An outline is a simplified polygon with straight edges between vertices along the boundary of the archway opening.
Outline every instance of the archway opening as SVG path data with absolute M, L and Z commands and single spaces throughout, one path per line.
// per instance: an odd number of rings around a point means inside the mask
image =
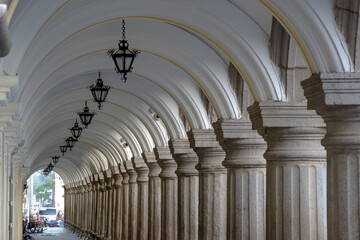
M 63 226 L 64 208 L 64 187 L 63 179 L 55 171 L 45 176 L 42 171 L 37 171 L 29 177 L 26 183 L 26 188 L 23 194 L 23 209 L 24 231 L 31 233 L 41 233 L 48 228 L 59 227 Z M 45 228 L 41 229 L 41 227 Z

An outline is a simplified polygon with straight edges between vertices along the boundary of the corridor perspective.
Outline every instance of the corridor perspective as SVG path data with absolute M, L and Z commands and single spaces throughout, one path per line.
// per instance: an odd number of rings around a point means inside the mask
M 23 200 L 28 178 L 37 171 L 46 176 L 55 172 L 62 178 L 64 186 L 64 226 L 75 236 L 82 239 L 120 240 L 266 240 L 360 240 L 360 0 L 205 0 L 0 0 L 0 240 L 22 240 Z

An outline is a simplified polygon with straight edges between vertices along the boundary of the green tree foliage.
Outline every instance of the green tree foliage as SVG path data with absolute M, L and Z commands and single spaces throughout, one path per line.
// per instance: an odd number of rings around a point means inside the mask
M 55 183 L 55 176 L 53 171 L 52 173 L 47 176 L 44 177 L 44 181 L 34 183 L 34 193 L 37 199 L 39 199 L 40 203 L 43 204 L 41 203 L 49 198 L 52 192 L 53 187 Z

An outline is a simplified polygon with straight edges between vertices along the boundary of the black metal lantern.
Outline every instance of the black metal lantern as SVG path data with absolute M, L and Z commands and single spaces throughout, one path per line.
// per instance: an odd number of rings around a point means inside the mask
M 48 166 L 48 168 L 51 172 L 53 169 L 54 167 L 55 166 L 50 163 Z
M 112 58 L 115 64 L 116 68 L 115 67 L 116 72 L 122 74 L 122 79 L 125 83 L 127 79 L 127 76 L 126 78 L 127 73 L 131 72 L 133 63 L 135 58 L 140 52 L 139 50 L 130 50 L 128 49 L 129 45 L 127 41 L 126 39 L 125 41 L 125 20 L 122 20 L 122 40 L 120 40 L 118 45 L 119 49 L 115 52 L 115 49 L 110 50 L 108 51 L 108 55 Z
M 67 145 L 68 148 L 70 148 L 70 152 L 71 150 L 74 146 L 76 141 L 78 141 L 76 139 L 72 137 L 68 137 L 65 141 Z
M 97 102 L 99 110 L 101 110 L 101 108 L 106 99 L 108 93 L 110 88 L 110 86 L 103 85 L 103 82 L 101 78 L 101 72 L 99 71 L 98 73 L 99 77 L 97 80 L 96 85 L 91 85 L 90 88 L 92 94 L 95 102 Z
M 59 156 L 52 156 L 53 163 L 56 164 L 57 164 L 59 160 Z
M 89 108 L 87 106 L 87 101 L 85 101 L 85 106 L 83 110 L 83 112 L 79 112 L 76 114 L 78 114 L 83 125 L 85 125 L 85 129 L 90 124 L 92 119 L 95 114 L 94 112 L 89 112 Z
M 63 156 L 64 154 L 67 150 L 68 145 L 67 147 L 67 145 L 62 145 L 64 146 L 60 146 L 60 150 L 62 153 Z
M 80 136 L 82 132 L 82 128 L 80 127 L 79 126 L 77 122 L 77 118 L 76 121 L 73 127 L 71 128 L 70 129 L 72 136 L 76 139 L 78 139 Z

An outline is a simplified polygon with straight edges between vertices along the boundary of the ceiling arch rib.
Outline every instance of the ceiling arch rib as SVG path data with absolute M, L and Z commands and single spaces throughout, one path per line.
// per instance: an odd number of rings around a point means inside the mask
M 268 7 L 294 38 L 297 42 L 303 53 L 307 61 L 312 73 L 329 72 L 340 72 L 353 71 L 353 64 L 349 53 L 347 44 L 343 36 L 339 31 L 335 22 L 333 1 L 324 0 L 312 1 L 301 0 L 297 1 L 269 0 L 261 0 L 262 3 Z
M 68 117 L 69 113 L 67 114 L 62 114 L 58 117 L 59 116 L 54 116 L 54 118 L 49 120 L 54 124 L 46 127 L 41 127 L 44 124 L 39 123 L 40 127 L 39 129 L 28 144 L 30 149 L 37 149 L 44 144 L 46 146 L 50 142 L 57 137 L 63 140 L 62 144 L 60 141 L 59 146 L 65 144 L 65 138 L 71 135 L 69 130 L 68 135 L 64 134 L 64 129 L 68 130 L 67 129 L 70 124 L 73 123 L 73 119 Z M 83 137 L 91 137 L 94 139 L 98 139 L 102 141 L 106 141 L 119 151 L 123 153 L 121 158 L 131 159 L 132 155 L 128 156 L 124 155 L 123 147 L 118 143 L 121 136 L 124 136 L 126 139 L 135 139 L 136 140 L 134 136 L 130 135 L 124 131 L 124 127 L 121 128 L 122 133 L 121 135 L 109 125 L 106 123 L 109 121 L 102 122 L 94 120 L 91 126 L 94 126 L 84 130 L 80 138 L 80 142 Z M 129 146 L 134 143 L 130 140 L 129 141 Z M 55 115 L 50 113 L 49 113 L 50 116 Z M 54 149 L 58 150 L 58 146 Z
M 22 118 L 30 122 L 38 120 L 33 113 L 38 113 L 36 115 L 40 115 L 39 111 L 43 112 L 40 114 L 46 114 L 46 111 L 42 111 L 43 109 L 50 108 L 55 108 L 64 101 L 73 97 L 78 98 L 80 93 L 85 99 L 92 96 L 87 87 L 92 83 L 94 83 L 94 79 L 95 72 L 87 73 L 74 76 L 74 79 L 68 78 L 65 82 L 61 82 L 55 78 L 53 82 L 55 84 L 49 89 L 44 89 L 40 88 L 37 92 L 40 94 L 34 94 L 38 97 L 31 98 L 32 104 L 23 108 Z M 112 77 L 108 77 L 106 72 L 103 72 L 103 78 L 106 85 L 115 86 L 110 92 L 108 96 L 108 102 L 118 102 L 122 103 L 121 99 L 117 100 L 119 95 L 124 95 L 130 99 L 130 105 L 124 106 L 124 107 L 136 112 L 137 115 L 144 119 L 143 121 L 152 133 L 154 139 L 158 144 L 167 140 L 159 140 L 164 137 L 162 132 L 153 122 L 150 116 L 145 115 L 141 112 L 149 110 L 149 106 L 146 102 L 138 100 L 140 99 L 134 95 L 129 94 L 121 90 L 119 92 L 116 87 L 121 84 L 118 79 L 118 75 L 115 73 L 111 74 Z M 143 148 L 152 149 L 154 145 L 152 138 L 146 137 L 150 141 L 141 147 Z M 92 100 L 90 100 L 89 104 L 91 111 L 102 112 L 97 110 L 95 104 L 91 104 Z M 80 111 L 83 107 L 84 99 L 79 106 L 79 109 L 74 110 L 74 118 L 76 111 Z M 49 103 L 53 98 L 54 102 L 49 106 Z
M 61 175 L 65 175 L 67 179 L 71 179 L 71 182 L 78 181 L 82 180 L 83 179 L 88 176 L 88 172 L 75 164 L 71 161 L 65 158 L 62 158 L 60 162 L 60 159 L 59 162 L 54 168 L 55 171 L 59 170 L 59 172 L 64 173 Z M 29 172 L 29 176 L 35 172 L 46 167 L 49 163 L 49 161 L 45 159 L 43 160 L 38 162 L 31 167 Z
M 108 127 L 107 131 L 99 132 L 99 136 L 105 134 L 110 135 L 114 134 L 114 129 L 124 137 L 132 149 L 134 155 L 138 156 L 144 149 L 147 150 L 152 149 L 154 145 L 151 135 L 147 129 L 137 117 L 131 114 L 126 109 L 117 109 L 120 107 L 113 104 L 109 101 L 102 111 L 95 110 L 95 105 L 89 101 L 90 111 L 94 111 L 97 113 L 92 121 L 96 122 L 98 121 L 115 127 L 113 128 Z M 44 126 L 51 125 L 56 122 L 63 121 L 69 121 L 62 126 L 65 129 L 70 128 L 73 124 L 76 117 L 77 117 L 76 112 L 81 111 L 85 102 L 84 98 L 90 94 L 86 88 L 68 93 L 53 101 L 47 102 L 43 105 L 34 109 L 30 118 L 26 119 L 26 123 L 25 127 L 32 126 L 29 130 L 25 132 L 25 136 L 29 139 L 30 143 L 32 141 L 30 137 L 43 131 Z M 115 138 L 120 139 L 116 133 Z M 138 140 L 140 141 L 141 145 L 137 144 Z M 42 116 L 39 118 L 34 116 Z M 135 137 L 137 132 L 139 135 Z M 74 100 L 78 100 L 75 103 Z
M 81 158 L 83 163 L 89 168 L 91 172 L 97 172 L 102 170 L 107 169 L 107 163 L 101 159 L 104 159 L 103 154 L 99 151 L 93 148 L 86 149 L 83 145 L 77 143 L 77 148 L 67 152 L 68 158 L 71 159 L 73 155 L 74 162 L 79 161 Z M 59 146 L 64 144 L 64 138 L 58 139 L 51 139 L 51 144 L 45 144 L 41 142 L 33 146 L 38 148 L 36 150 L 30 152 L 24 164 L 26 166 L 31 166 L 35 163 L 39 161 L 39 159 L 49 159 L 50 161 L 50 156 L 56 155 L 60 155 Z
M 204 45 L 202 53 L 200 55 L 200 47 L 197 47 L 198 51 L 196 54 L 197 57 L 188 56 L 184 56 L 182 49 L 173 49 L 163 48 L 160 50 L 164 53 L 171 52 L 176 56 L 183 56 L 183 58 L 178 60 L 178 62 L 189 62 L 190 58 L 193 58 L 193 62 L 189 63 L 188 66 L 197 69 L 205 69 L 201 72 L 207 73 L 198 78 L 204 78 L 202 85 L 209 89 L 211 85 L 215 85 L 209 90 L 215 95 L 219 95 L 216 90 L 225 88 L 219 84 L 226 84 L 227 92 L 223 93 L 221 97 L 213 97 L 217 100 L 223 101 L 216 107 L 222 111 L 225 111 L 227 103 L 233 101 L 232 105 L 237 105 L 234 110 L 230 105 L 231 111 L 239 112 L 236 100 L 232 93 L 232 90 L 228 83 L 227 74 L 227 66 L 223 60 L 218 57 L 215 53 L 210 54 L 211 49 L 203 43 L 197 39 L 197 41 L 193 36 L 189 36 L 190 38 L 195 39 L 191 45 L 199 46 Z M 108 47 L 114 47 L 114 41 L 117 37 L 111 29 L 114 27 L 108 27 L 108 32 L 99 34 L 94 30 L 91 32 L 95 35 L 90 37 L 88 35 L 84 36 L 79 40 L 75 37 L 66 41 L 66 44 L 60 50 L 55 52 L 47 57 L 47 61 L 41 65 L 42 69 L 37 69 L 37 74 L 32 75 L 32 79 L 38 80 L 38 78 L 42 79 L 44 76 L 48 76 L 50 71 L 59 71 L 58 65 L 62 65 L 62 69 L 67 63 L 72 65 L 74 60 L 85 61 L 89 50 L 99 54 L 98 57 L 100 57 L 98 65 L 94 64 L 96 70 L 102 66 L 108 68 L 114 64 L 110 60 L 106 55 L 106 50 L 98 50 L 98 47 L 102 40 L 96 38 L 100 35 L 109 37 L 114 34 L 112 39 L 105 41 L 108 43 Z M 199 107 L 191 113 L 193 117 L 195 112 L 199 112 L 205 115 L 197 116 L 196 122 L 192 119 L 191 125 L 200 128 L 208 128 L 212 126 L 208 121 L 204 110 L 199 111 Z M 155 49 L 160 39 L 159 37 L 150 43 L 149 36 L 145 36 L 141 39 L 147 42 L 146 47 L 149 49 Z M 189 85 L 189 82 L 184 80 L 189 79 L 190 82 L 189 76 L 183 76 L 179 82 L 172 81 L 178 85 L 183 85 L 180 87 L 185 88 L 184 84 Z M 199 63 L 204 62 L 216 57 L 219 60 L 211 62 L 211 66 L 204 66 Z M 78 47 L 84 42 L 84 38 L 94 40 L 93 46 L 90 47 L 87 40 L 85 46 Z M 215 72 L 221 72 L 221 76 L 218 76 L 216 80 L 213 72 L 208 69 L 219 69 Z M 190 101 L 184 101 L 186 107 L 195 105 L 200 107 L 199 103 L 187 103 Z M 198 102 L 200 97 L 198 92 L 192 92 L 192 95 L 197 96 Z M 196 89 L 198 88 L 195 86 L 186 87 L 189 89 Z M 175 28 L 167 24 L 161 23 L 167 27 Z M 25 89 L 31 89 L 28 82 Z M 79 59 L 79 54 L 83 54 L 83 58 Z M 176 70 L 179 66 L 170 68 Z M 171 67 L 167 64 L 164 69 Z M 168 75 L 174 76 L 176 74 L 169 73 Z M 227 99 L 227 96 L 231 96 L 231 100 Z M 221 114 L 225 117 L 230 114 Z M 175 37 L 179 35 L 174 33 Z M 73 46 L 79 46 L 75 48 L 75 50 Z M 202 55 L 201 59 L 197 59 Z M 37 86 L 36 82 L 33 86 Z M 134 45 L 139 45 L 141 41 L 139 43 Z M 63 61 L 62 58 L 66 58 Z M 55 66 L 58 69 L 54 69 Z M 211 82 L 210 79 L 214 79 Z M 188 96 L 192 96 L 189 93 Z M 143 50 L 145 51 L 150 52 L 147 50 Z M 141 69 L 140 67 L 136 69 Z M 196 73 L 200 71 L 195 71 Z M 165 43 L 161 45 L 165 45 Z
M 45 102 L 42 98 L 34 98 L 38 95 L 36 93 L 33 99 L 29 99 L 25 100 L 34 102 L 41 101 L 43 103 L 48 101 L 55 96 L 64 96 L 63 91 L 69 91 L 69 89 L 73 90 L 74 86 L 72 84 L 76 85 L 76 82 L 78 78 L 85 81 L 83 84 L 83 95 L 87 98 L 91 97 L 90 91 L 86 89 L 90 84 L 94 83 L 94 77 L 95 73 L 89 74 L 88 76 L 82 77 L 79 76 L 76 71 L 79 71 L 80 66 L 74 63 L 70 69 L 64 69 L 64 73 L 59 72 L 53 76 L 48 82 L 52 82 L 54 84 L 52 89 L 44 89 L 36 90 L 35 88 L 31 91 L 37 91 L 40 95 L 40 97 L 42 92 L 46 92 L 45 97 L 48 97 Z M 24 119 L 26 119 L 28 114 L 32 114 L 32 110 L 40 108 L 39 104 L 35 105 L 32 104 L 28 106 L 23 106 L 23 110 L 21 114 Z M 68 74 L 75 72 L 75 76 L 77 76 L 75 80 L 70 79 L 67 75 L 66 76 L 69 80 L 67 85 L 62 84 L 60 80 L 62 74 Z M 113 77 L 108 80 L 106 80 L 106 84 L 113 86 L 121 85 L 118 80 L 119 76 L 115 73 L 113 73 Z M 165 137 L 160 135 L 164 133 L 158 130 L 157 134 L 162 142 L 166 142 L 166 139 L 161 139 Z M 109 98 L 111 100 L 113 94 L 110 91 Z M 77 111 L 83 108 L 81 105 Z M 103 78 L 105 82 L 105 75 Z M 80 60 L 80 64 L 84 64 L 81 62 Z M 162 143 L 158 144 L 161 145 Z M 96 57 L 93 58 L 96 59 Z M 88 68 L 91 69 L 91 67 Z M 58 102 L 61 103 L 61 101 Z M 53 106 L 56 107 L 56 105 Z
M 60 0 L 55 2 L 45 1 L 29 1 L 18 1 L 17 5 L 9 23 L 9 30 L 11 35 L 12 47 L 10 52 L 4 59 L 3 63 L 5 72 L 10 75 L 16 75 L 22 59 L 23 58 L 18 56 L 24 56 L 27 48 L 37 38 L 35 38 L 40 26 L 46 26 L 45 20 L 48 19 L 50 20 L 61 6 L 68 1 L 64 0 Z M 21 31 L 16 31 L 20 25 L 22 27 Z M 31 19 L 31 21 L 25 20 L 23 19 Z M 45 8 L 48 11 L 44 11 Z M 25 34 L 28 37 L 24 37 Z
M 264 79 L 262 78 L 257 78 L 260 79 Z M 118 15 L 118 11 L 116 14 Z M 266 41 L 266 45 L 267 47 L 267 43 Z M 231 7 L 233 7 L 232 5 Z M 140 15 L 140 17 L 141 17 L 141 16 Z M 222 35 L 222 37 L 223 37 L 223 36 Z M 264 41 L 265 41 L 265 40 L 264 39 Z M 262 57 L 262 59 L 263 59 L 263 58 Z

